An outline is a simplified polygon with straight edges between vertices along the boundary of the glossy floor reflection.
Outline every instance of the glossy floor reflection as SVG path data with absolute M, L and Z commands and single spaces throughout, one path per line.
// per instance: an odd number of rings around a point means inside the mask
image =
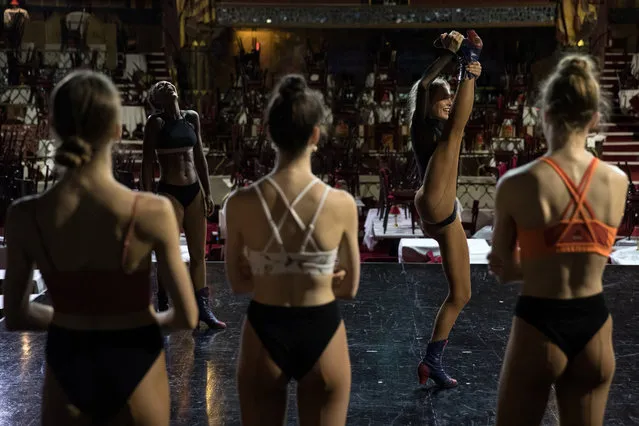
M 473 299 L 462 314 L 452 335 L 445 359 L 450 373 L 460 381 L 460 387 L 443 392 L 421 387 L 416 382 L 415 367 L 422 354 L 434 315 L 447 290 L 440 266 L 381 264 L 367 264 L 363 267 L 360 291 L 356 302 L 341 304 L 348 331 L 353 369 L 353 381 L 348 425 L 491 425 L 494 421 L 498 375 L 509 330 L 518 286 L 498 286 L 481 265 L 473 266 Z M 216 291 L 216 314 L 230 326 L 227 331 L 215 334 L 174 333 L 167 338 L 169 372 L 171 379 L 173 424 L 186 426 L 215 425 L 239 425 L 239 408 L 235 385 L 235 367 L 241 326 L 248 299 L 232 296 L 224 282 L 222 264 L 209 264 L 208 282 Z M 639 354 L 639 302 L 633 294 L 639 267 L 608 267 L 605 275 L 606 297 L 614 319 L 614 338 L 617 357 L 617 369 L 611 392 L 605 425 L 612 426 L 639 424 L 639 370 L 636 365 Z M 43 367 L 45 334 L 8 334 L 2 329 L 0 336 L 0 426 L 37 425 Z M 558 425 L 556 408 L 551 401 L 543 425 Z M 296 424 L 293 391 L 290 400 L 288 424 Z

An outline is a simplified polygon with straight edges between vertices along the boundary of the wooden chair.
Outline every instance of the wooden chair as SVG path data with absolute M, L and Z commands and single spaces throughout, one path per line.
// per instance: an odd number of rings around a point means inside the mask
M 384 232 L 386 232 L 391 208 L 395 205 L 404 207 L 406 216 L 410 215 L 412 233 L 414 234 L 415 230 L 416 216 L 416 211 L 414 205 L 414 198 L 417 190 L 411 189 L 396 188 L 392 184 L 392 177 L 390 169 L 386 168 L 381 168 L 379 173 L 380 181 L 379 206 L 379 217 L 383 219 L 383 226 Z
M 462 221 L 462 224 L 465 231 L 468 231 L 469 237 L 475 234 L 476 230 L 479 211 L 479 200 L 474 200 L 471 212 L 471 221 L 469 222 Z

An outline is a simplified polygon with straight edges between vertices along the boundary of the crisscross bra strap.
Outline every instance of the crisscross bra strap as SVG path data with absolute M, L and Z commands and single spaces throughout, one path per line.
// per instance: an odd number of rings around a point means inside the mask
M 553 168 L 562 180 L 570 193 L 572 199 L 562 214 L 561 219 L 563 220 L 566 216 L 571 206 L 575 203 L 575 209 L 570 220 L 573 220 L 580 212 L 585 220 L 586 219 L 583 210 L 584 207 L 592 219 L 595 219 L 594 214 L 589 204 L 586 199 L 586 195 L 590 186 L 595 169 L 598 164 L 598 159 L 594 157 L 584 173 L 580 182 L 579 185 L 575 185 L 574 183 L 559 166 L 555 161 L 548 157 L 542 157 L 541 160 Z
M 312 235 L 315 229 L 315 224 L 318 218 L 327 198 L 331 188 L 330 186 L 326 185 L 324 192 L 313 217 L 307 228 L 306 234 L 304 239 L 300 248 L 300 252 L 304 252 L 309 241 L 314 245 L 315 250 L 320 250 Z
M 269 249 L 274 239 L 276 240 L 282 250 L 284 250 L 283 242 L 281 237 L 280 230 L 289 214 L 290 214 L 302 230 L 306 230 L 307 226 L 303 222 L 297 213 L 294 209 L 295 206 L 314 185 L 321 181 L 317 178 L 314 178 L 295 198 L 292 202 L 289 202 L 281 188 L 270 176 L 266 177 L 266 181 L 270 183 L 279 195 L 283 202 L 285 203 L 287 210 L 282 216 L 278 223 L 275 222 L 269 209 L 259 185 L 255 185 L 256 192 L 261 203 L 272 231 L 272 234 L 264 249 L 265 252 Z
M 561 220 L 564 220 L 573 202 L 575 206 L 573 213 L 567 221 L 574 222 L 580 214 L 590 234 L 592 241 L 596 241 L 596 234 L 591 224 L 587 219 L 595 219 L 594 213 L 586 199 L 586 196 L 596 167 L 598 163 L 598 159 L 594 157 L 584 174 L 578 186 L 577 186 L 553 160 L 548 157 L 543 157 L 543 161 L 550 165 L 558 174 L 565 184 L 571 195 L 572 199 L 562 214 Z M 567 226 L 563 231 L 558 240 L 561 241 L 571 228 Z M 586 212 L 588 213 L 589 217 L 587 217 Z
M 279 230 L 272 217 L 271 213 L 262 193 L 259 187 L 259 185 L 255 185 L 255 190 L 262 205 L 265 214 L 271 228 L 272 235 L 267 244 L 266 249 L 269 247 L 272 242 L 273 238 L 275 238 L 278 244 L 283 248 L 283 242 L 280 235 Z

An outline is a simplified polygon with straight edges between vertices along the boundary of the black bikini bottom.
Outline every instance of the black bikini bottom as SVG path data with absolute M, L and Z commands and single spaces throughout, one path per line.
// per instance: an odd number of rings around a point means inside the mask
M 247 319 L 253 328 L 272 359 L 289 379 L 293 378 L 299 381 L 313 368 L 332 338 L 341 323 L 341 318 L 337 300 L 324 305 L 308 307 L 286 307 L 265 305 L 251 300 L 247 313 Z
M 602 327 L 609 317 L 609 312 L 606 305 L 603 293 L 588 297 L 572 299 L 551 299 L 526 296 L 520 296 L 516 304 L 515 315 L 536 328 L 565 353 L 569 361 L 581 352 L 586 345 Z
M 199 181 L 186 185 L 174 185 L 159 181 L 157 188 L 157 193 L 169 195 L 176 199 L 184 208 L 187 208 L 193 201 L 199 193 L 201 189 L 200 186 Z
M 121 412 L 135 389 L 157 359 L 163 349 L 163 338 L 160 328 L 156 324 L 132 329 L 114 330 L 74 330 L 53 325 L 49 327 L 46 348 L 46 361 L 53 375 L 62 388 L 69 402 L 96 424 L 105 423 Z
M 457 205 L 457 201 L 455 201 L 453 211 L 450 216 L 443 220 L 437 223 L 432 223 L 432 224 L 425 221 L 421 221 L 429 227 L 443 228 L 451 224 L 457 219 L 458 213 Z

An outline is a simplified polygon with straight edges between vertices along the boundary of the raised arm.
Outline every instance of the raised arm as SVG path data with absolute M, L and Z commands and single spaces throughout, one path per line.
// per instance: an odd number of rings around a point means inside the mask
M 33 271 L 34 262 L 25 246 L 26 241 L 26 229 L 34 225 L 27 220 L 33 217 L 33 212 L 28 210 L 28 205 L 22 201 L 10 206 L 7 213 L 5 234 L 7 246 L 7 269 L 3 286 L 4 294 L 4 308 L 6 328 L 11 331 L 40 331 L 47 330 L 53 318 L 53 310 L 51 306 L 47 306 L 36 302 L 30 303 L 30 294 L 32 293 Z
M 415 109 L 412 119 L 412 124 L 422 123 L 427 118 L 429 101 L 428 96 L 430 84 L 434 81 L 451 62 L 456 59 L 456 54 L 460 47 L 464 36 L 453 30 L 450 34 L 441 34 L 441 42 L 445 49 L 439 49 L 440 55 L 424 72 L 417 85 L 417 91 L 415 103 Z
M 512 215 L 510 207 L 514 201 L 513 196 L 519 189 L 512 177 L 507 174 L 500 179 L 497 186 L 495 203 L 493 236 L 491 252 L 488 256 L 489 264 L 489 271 L 497 277 L 501 283 L 507 283 L 523 279 L 519 258 L 519 250 L 517 246 L 517 237 L 516 224 Z
M 247 194 L 243 192 L 236 192 L 229 197 L 225 205 L 226 234 L 225 251 L 225 266 L 227 278 L 230 284 L 232 291 L 237 294 L 250 293 L 254 292 L 254 286 L 247 259 L 244 253 L 244 238 L 241 230 L 243 221 L 242 212 L 244 210 L 243 199 Z
M 155 149 L 158 136 L 162 127 L 162 120 L 156 116 L 151 116 L 147 121 L 144 132 L 143 151 L 141 181 L 142 190 L 152 192 L 154 189 L 154 167 L 156 160 L 156 154 Z
M 341 198 L 340 203 L 344 226 L 344 233 L 339 248 L 339 254 L 338 265 L 335 269 L 340 272 L 334 277 L 333 284 L 333 290 L 336 297 L 342 299 L 353 299 L 356 295 L 359 287 L 360 275 L 360 256 L 358 238 L 358 211 L 355 201 L 351 195 L 341 190 Z

